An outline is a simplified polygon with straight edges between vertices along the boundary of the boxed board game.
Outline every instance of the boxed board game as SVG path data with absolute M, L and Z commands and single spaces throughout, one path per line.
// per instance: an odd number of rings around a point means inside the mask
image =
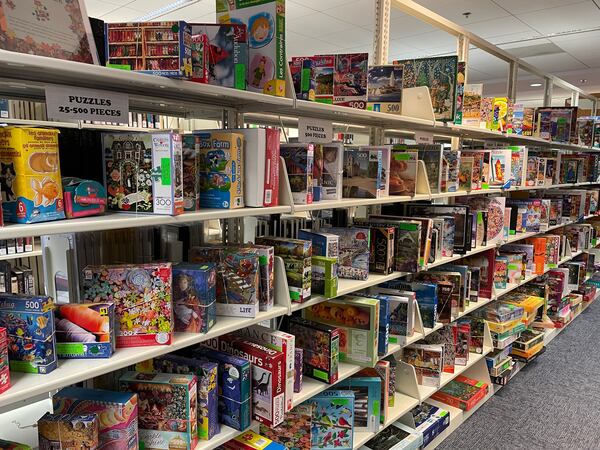
M 193 357 L 197 359 L 215 362 L 218 364 L 218 404 L 219 422 L 240 431 L 246 430 L 252 422 L 251 403 L 252 390 L 251 383 L 251 363 L 245 359 L 223 352 L 201 347 L 193 351 Z
M 344 152 L 343 193 L 343 198 L 379 198 L 382 193 L 383 167 L 383 153 L 380 147 L 361 147 L 357 148 L 346 148 Z
M 205 208 L 212 208 L 231 209 L 244 207 L 244 162 L 243 157 L 244 137 L 241 133 L 217 130 L 213 131 L 201 131 L 193 133 L 199 138 L 199 159 L 200 207 Z
M 411 412 L 414 422 L 416 431 L 422 433 L 423 437 L 423 449 L 430 443 L 450 425 L 450 412 L 424 402 L 414 408 Z
M 438 299 L 437 286 L 433 284 L 416 282 L 409 283 L 402 281 L 393 281 L 382 284 L 382 286 L 387 289 L 397 289 L 414 292 L 421 317 L 423 326 L 427 328 L 434 328 L 438 321 Z
M 248 47 L 247 90 L 283 97 L 286 91 L 285 72 L 287 68 L 287 61 L 285 51 L 285 0 L 266 0 L 259 3 L 246 0 L 217 0 L 216 4 L 217 22 L 222 23 L 238 23 L 246 25 L 247 29 Z
M 349 54 L 339 54 L 335 55 L 335 67 L 333 83 L 333 104 L 337 105 L 350 107 L 358 109 L 367 109 L 367 103 L 368 62 L 368 53 L 351 53 Z
M 196 264 L 180 263 L 172 267 L 173 302 L 174 332 L 207 333 L 216 322 L 216 269 L 213 263 L 200 265 Z
M 172 270 L 171 263 L 154 263 L 135 265 L 109 265 L 87 266 L 83 271 L 82 290 L 81 294 L 82 300 L 97 303 L 113 302 L 115 307 L 117 325 L 116 340 L 117 347 L 130 347 L 154 345 L 170 345 L 173 328 L 172 295 Z
M 341 381 L 336 385 L 336 389 L 345 389 L 353 391 L 355 395 L 354 412 L 354 429 L 357 431 L 364 431 L 377 432 L 380 427 L 380 410 L 381 388 L 381 381 L 379 377 L 362 377 L 354 376 Z
M 343 278 L 362 280 L 366 280 L 369 274 L 370 232 L 369 228 L 350 228 L 334 227 L 326 229 L 330 233 L 339 236 L 338 277 Z
M 0 327 L 0 394 L 10 388 L 10 374 L 8 354 L 8 340 L 7 329 L 3 327 Z
M 195 81 L 242 90 L 246 90 L 246 76 L 248 68 L 248 47 L 247 28 L 244 24 L 233 23 L 229 24 L 189 23 L 192 39 L 192 81 Z
M 262 344 L 269 348 L 282 352 L 285 356 L 286 387 L 285 388 L 285 412 L 290 411 L 292 406 L 294 387 L 294 369 L 295 347 L 295 336 L 287 333 L 259 325 L 252 325 L 252 326 L 238 330 L 235 333 L 245 338 Z
M 303 349 L 296 347 L 294 357 L 294 393 L 298 393 L 302 390 L 303 380 Z
M 105 49 L 107 60 L 107 66 L 113 65 L 148 74 L 176 78 L 190 78 L 192 71 L 191 33 L 189 25 L 182 21 L 165 21 L 161 22 L 113 23 L 105 23 Z
M 101 215 L 105 212 L 107 201 L 106 191 L 103 185 L 93 180 L 85 180 L 73 177 L 63 177 L 62 180 L 65 214 L 67 218 L 75 218 L 96 215 Z
M 230 130 L 244 135 L 244 146 L 243 153 L 244 169 L 243 173 L 244 185 L 244 202 L 246 207 L 264 207 L 277 206 L 279 201 L 280 163 L 280 130 L 275 128 L 241 128 Z
M 94 414 L 52 414 L 48 412 L 37 421 L 39 448 L 41 450 L 68 449 L 97 450 L 99 442 L 98 431 L 98 416 Z
M 340 142 L 333 142 L 329 144 L 322 144 L 323 160 L 322 182 L 321 195 L 321 200 L 340 200 L 342 196 L 344 152 L 344 145 Z
M 401 114 L 402 88 L 402 66 L 396 65 L 376 65 L 369 67 L 368 74 L 367 105 L 368 110 L 394 114 Z
M 339 328 L 340 332 L 340 343 L 339 347 L 340 361 L 366 366 L 373 367 L 378 359 L 379 313 L 379 300 L 371 298 L 342 297 L 342 298 L 328 300 L 319 304 L 303 309 L 303 317 L 308 320 L 325 324 Z
M 399 148 L 401 146 L 393 146 L 390 157 L 389 180 L 389 195 L 414 196 L 416 193 L 417 173 L 418 155 L 417 151 L 406 151 Z
M 318 55 L 310 57 L 313 69 L 312 73 L 315 83 L 315 101 L 320 103 L 333 104 L 334 84 L 335 60 L 335 55 Z
M 269 311 L 274 305 L 274 286 L 275 282 L 274 277 L 274 249 L 272 246 L 252 245 L 252 249 L 257 252 L 259 265 L 259 311 Z
M 0 130 L 0 183 L 2 194 L 2 203 L 3 219 L 8 222 L 27 223 L 32 223 L 65 219 L 62 185 L 59 163 L 58 130 L 54 129 L 10 127 L 5 127 Z
M 448 373 L 454 373 L 456 356 L 457 338 L 457 334 L 455 328 L 450 324 L 445 324 L 442 328 L 425 337 L 424 342 L 425 344 L 434 345 L 441 345 L 443 349 L 443 372 Z
M 312 242 L 312 256 L 319 256 L 338 259 L 339 255 L 339 245 L 340 237 L 334 233 L 325 232 L 324 230 L 318 231 L 314 231 L 307 229 L 302 229 L 298 231 L 298 239 L 303 240 L 307 240 Z
M 183 160 L 181 135 L 174 133 L 102 133 L 102 141 L 104 156 L 104 182 L 107 192 L 108 210 L 175 215 L 183 213 L 184 204 L 183 195 Z
M 405 291 L 394 289 L 389 289 L 376 287 L 369 291 L 372 293 L 375 292 L 379 293 L 375 297 L 380 301 L 380 305 L 387 305 L 389 312 L 386 316 L 382 315 L 383 308 L 380 308 L 380 329 L 383 322 L 389 326 L 389 342 L 396 344 L 403 342 L 409 337 L 414 334 L 414 319 L 416 307 L 416 296 L 414 292 Z M 381 331 L 380 333 L 380 345 L 381 343 Z
M 202 344 L 214 349 L 225 352 L 248 360 L 252 366 L 252 390 L 253 418 L 258 421 L 268 426 L 277 426 L 283 421 L 285 410 L 286 366 L 285 353 L 235 335 L 230 334 L 206 341 Z
M 457 56 L 444 56 L 442 57 L 436 57 L 416 59 L 399 60 L 393 61 L 393 65 L 398 65 L 403 67 L 403 73 L 402 88 L 409 88 L 421 86 L 425 86 L 429 87 L 431 101 L 435 115 L 435 119 L 441 121 L 454 121 L 455 115 L 457 68 L 458 60 Z
M 338 296 L 338 262 L 337 258 L 333 258 L 318 256 L 313 256 L 311 259 L 311 274 L 312 278 L 311 283 L 311 292 L 315 294 L 320 294 L 327 298 L 332 298 Z
M 374 226 L 370 228 L 370 244 L 369 267 L 369 272 L 374 273 L 391 274 L 394 269 L 394 259 L 395 251 L 394 247 L 395 235 L 395 227 L 378 227 Z
M 292 301 L 301 303 L 307 301 L 311 296 L 311 288 L 312 270 L 311 265 L 312 249 L 312 245 L 311 241 L 273 237 L 259 237 L 255 239 L 255 244 L 274 246 L 274 251 L 276 256 L 280 256 L 284 262 L 290 295 Z
M 487 395 L 489 391 L 489 387 L 486 383 L 466 377 L 462 375 L 458 375 L 455 379 L 450 381 L 449 383 L 431 396 L 432 399 L 442 402 L 465 411 L 469 411 Z
M 312 398 L 305 403 L 312 406 L 312 428 L 313 432 L 311 437 L 312 449 L 327 450 L 353 450 L 354 406 L 354 392 L 349 390 L 336 390 L 323 391 Z
M 381 393 L 380 402 L 380 423 L 385 424 L 388 420 L 389 395 L 395 396 L 395 385 L 392 385 L 391 378 L 391 362 L 384 360 L 379 360 L 375 366 L 376 367 L 363 368 L 355 375 L 358 377 L 375 377 L 380 380 L 381 387 L 380 389 Z
M 186 450 L 193 450 L 198 442 L 197 395 L 197 379 L 195 375 L 162 373 L 150 374 L 131 371 L 127 371 L 119 379 L 119 390 L 137 393 L 139 402 L 138 421 L 140 445 L 146 448 L 169 450 L 177 443 L 185 443 Z
M 314 62 L 311 57 L 295 57 L 294 55 L 289 63 L 290 70 L 296 96 L 296 98 L 302 100 L 315 101 L 315 91 Z
M 334 384 L 338 379 L 338 372 L 340 356 L 340 341 L 342 332 L 339 328 L 297 317 L 292 316 L 289 320 L 289 333 L 296 337 L 296 346 L 303 349 L 303 373 L 307 376 L 329 384 Z
M 58 414 L 97 414 L 99 421 L 99 450 L 109 450 L 113 449 L 138 450 L 138 398 L 136 393 L 109 391 L 76 387 L 68 387 L 62 389 L 52 396 L 54 412 Z
M 287 172 L 294 204 L 309 204 L 313 203 L 313 168 L 315 151 L 314 144 L 299 144 L 282 144 L 280 147 L 280 155 L 285 160 Z
M 398 421 L 391 424 L 381 431 L 359 448 L 359 450 L 416 450 L 420 449 L 423 443 L 423 434 Z
M 182 135 L 182 165 L 183 187 L 183 199 L 185 211 L 196 211 L 200 209 L 200 191 L 199 176 L 198 172 L 200 164 L 199 144 L 199 138 L 192 134 Z
M 223 248 L 223 263 L 222 263 L 224 282 L 226 293 L 226 297 L 217 297 L 216 311 L 218 315 L 234 316 L 241 317 L 256 317 L 260 308 L 259 294 L 260 278 L 260 261 L 259 250 L 251 247 L 235 247 L 227 246 Z
M 402 358 L 406 363 L 412 365 L 415 369 L 418 384 L 426 386 L 439 387 L 441 380 L 441 376 L 443 369 L 443 345 L 412 344 L 404 348 Z
M 46 374 L 57 368 L 57 357 L 55 345 L 55 334 L 54 305 L 51 297 L 1 293 L 0 298 L 0 327 L 6 328 L 8 339 L 9 366 L 11 371 L 20 372 Z
M 116 345 L 116 335 L 115 308 L 114 303 L 82 303 L 78 304 L 72 303 L 57 305 L 54 312 L 55 318 L 56 351 L 59 358 L 108 358 L 112 356 Z
M 198 424 L 198 436 L 200 440 L 208 440 L 220 432 L 220 426 L 218 420 L 218 364 L 214 362 L 171 354 L 167 354 L 162 356 L 139 363 L 135 367 L 137 371 L 151 373 L 189 374 L 197 376 L 197 386 L 198 412 L 197 416 Z
M 308 404 L 301 404 L 286 413 L 283 423 L 276 427 L 271 428 L 261 424 L 260 429 L 261 435 L 283 445 L 286 449 L 293 450 L 311 450 L 312 420 L 312 407 Z
M 544 333 L 533 329 L 527 329 L 521 333 L 521 335 L 512 345 L 512 349 L 525 352 L 530 350 L 544 341 Z

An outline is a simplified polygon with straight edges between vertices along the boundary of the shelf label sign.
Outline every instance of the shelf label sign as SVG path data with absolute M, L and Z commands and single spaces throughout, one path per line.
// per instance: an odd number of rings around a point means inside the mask
M 79 88 L 69 88 L 57 86 L 47 86 L 45 89 L 47 116 L 49 120 L 66 121 L 76 121 L 83 120 L 122 123 L 129 124 L 129 98 L 127 94 L 99 90 Z
M 312 119 L 300 117 L 298 125 L 298 141 L 304 143 L 331 143 L 333 139 L 333 127 L 332 122 L 324 120 Z
M 434 138 L 432 133 L 416 131 L 415 134 L 415 142 L 418 144 L 434 144 Z

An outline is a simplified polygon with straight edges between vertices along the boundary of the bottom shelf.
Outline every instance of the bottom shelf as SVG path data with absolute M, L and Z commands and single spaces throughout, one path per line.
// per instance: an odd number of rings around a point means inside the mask
M 394 407 L 388 409 L 388 418 L 377 433 L 373 432 L 359 431 L 354 433 L 353 440 L 353 448 L 358 449 L 384 429 L 391 425 L 419 404 L 418 400 L 403 394 L 396 391 Z

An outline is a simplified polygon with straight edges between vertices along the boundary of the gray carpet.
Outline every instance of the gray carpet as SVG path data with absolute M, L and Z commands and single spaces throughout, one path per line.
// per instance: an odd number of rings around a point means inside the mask
M 549 344 L 545 353 L 515 376 L 510 382 L 488 401 L 437 448 L 441 450 L 505 450 L 522 449 L 531 450 L 570 449 L 585 450 L 600 449 L 600 421 L 598 417 L 600 410 L 600 344 L 598 323 L 600 323 L 600 301 L 596 301 Z

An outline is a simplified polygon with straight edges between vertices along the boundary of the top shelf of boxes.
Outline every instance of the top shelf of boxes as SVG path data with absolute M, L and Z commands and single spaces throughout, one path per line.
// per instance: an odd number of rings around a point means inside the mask
M 185 81 L 63 60 L 0 50 L 0 94 L 15 97 L 26 97 L 30 99 L 43 99 L 46 85 L 50 84 L 107 90 L 130 95 L 130 108 L 136 110 L 159 111 L 178 115 L 193 114 L 205 118 L 220 119 L 223 107 L 244 113 L 256 113 L 294 118 L 305 117 L 322 119 L 349 124 L 376 127 L 391 130 L 426 131 L 438 136 L 457 137 L 468 139 L 503 141 L 511 144 L 536 146 L 579 151 L 591 150 L 578 145 L 557 143 L 530 136 L 507 135 L 499 132 L 424 119 L 293 99 L 240 90 L 213 85 Z

